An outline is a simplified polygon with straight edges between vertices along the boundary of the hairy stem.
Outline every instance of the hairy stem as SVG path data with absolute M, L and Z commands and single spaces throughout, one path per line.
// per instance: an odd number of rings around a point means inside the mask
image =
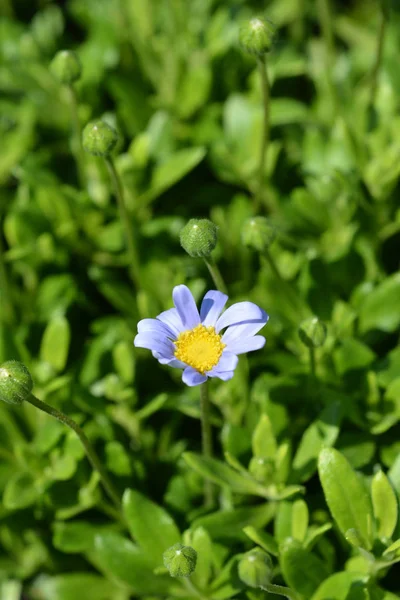
M 260 151 L 258 173 L 258 182 L 254 199 L 254 212 L 257 213 L 260 209 L 263 193 L 264 182 L 265 162 L 269 143 L 270 133 L 270 87 L 266 67 L 266 61 L 264 56 L 262 57 L 258 57 L 257 62 L 260 75 L 263 107 L 263 122 L 262 137 Z
M 129 260 L 129 272 L 136 289 L 140 289 L 140 265 L 139 256 L 133 224 L 132 218 L 127 209 L 124 196 L 122 184 L 113 160 L 110 156 L 105 159 L 112 180 L 119 209 L 121 221 L 124 228 Z
M 82 130 L 79 118 L 78 107 L 78 101 L 76 91 L 72 84 L 67 87 L 68 91 L 71 115 L 72 131 L 73 131 L 72 146 L 77 168 L 80 185 L 84 189 L 86 189 L 85 156 L 82 145 Z
M 211 458 L 213 454 L 212 439 L 212 434 L 210 416 L 210 405 L 208 385 L 208 380 L 206 382 L 200 385 L 200 406 L 201 416 L 202 438 L 202 448 L 203 456 L 207 458 Z M 204 495 L 205 505 L 208 509 L 213 505 L 214 495 L 214 485 L 209 481 L 205 479 L 204 486 Z
M 26 401 L 71 428 L 78 436 L 85 449 L 88 458 L 93 467 L 98 473 L 105 490 L 120 512 L 121 508 L 121 503 L 119 495 L 109 477 L 94 449 L 87 437 L 81 428 L 76 422 L 66 415 L 42 401 L 32 394 L 26 399 Z
M 226 294 L 227 294 L 227 288 L 217 265 L 214 260 L 211 255 L 204 259 L 211 276 L 218 290 Z

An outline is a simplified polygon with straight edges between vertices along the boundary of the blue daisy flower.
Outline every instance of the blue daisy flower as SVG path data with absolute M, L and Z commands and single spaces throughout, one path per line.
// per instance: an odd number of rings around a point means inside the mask
M 195 386 L 204 383 L 208 377 L 216 377 L 225 381 L 232 378 L 238 362 L 238 355 L 244 353 L 262 348 L 265 343 L 265 337 L 256 334 L 268 321 L 268 315 L 254 303 L 245 301 L 234 304 L 222 312 L 228 299 L 227 295 L 215 290 L 208 291 L 204 297 L 199 313 L 194 299 L 189 289 L 184 284 L 173 288 L 173 300 L 175 307 L 163 312 L 154 319 L 149 318 L 141 320 L 138 324 L 138 333 L 133 341 L 135 346 L 151 350 L 153 355 L 160 363 L 183 370 L 182 381 L 189 386 Z

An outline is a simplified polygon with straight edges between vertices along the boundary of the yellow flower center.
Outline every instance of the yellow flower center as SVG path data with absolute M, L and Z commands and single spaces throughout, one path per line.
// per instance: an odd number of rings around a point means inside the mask
M 211 326 L 207 327 L 201 324 L 190 330 L 180 333 L 177 339 L 174 343 L 176 348 L 175 353 L 175 357 L 203 374 L 211 369 L 218 364 L 219 360 L 226 345 L 221 340 L 221 336 L 215 332 L 215 328 Z

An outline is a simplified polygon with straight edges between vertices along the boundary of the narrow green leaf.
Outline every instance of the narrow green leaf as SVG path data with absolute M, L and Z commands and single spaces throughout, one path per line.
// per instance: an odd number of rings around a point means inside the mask
M 316 421 L 309 426 L 304 433 L 294 458 L 292 468 L 294 481 L 304 482 L 311 477 L 317 468 L 317 464 L 318 456 L 322 448 L 333 445 L 338 437 L 342 413 L 339 402 L 334 402 L 323 410 Z
M 367 549 L 371 549 L 372 541 L 371 525 L 372 521 L 372 507 L 366 490 L 361 480 L 353 470 L 348 462 L 341 453 L 332 448 L 326 448 L 320 452 L 318 467 L 320 478 L 326 500 L 331 513 L 343 535 L 349 530 L 353 528 L 357 530 Z
M 308 508 L 306 502 L 302 499 L 298 499 L 293 503 L 292 510 L 292 537 L 296 540 L 303 542 L 305 538 L 307 531 L 308 526 L 309 516 Z
M 237 508 L 233 510 L 218 511 L 197 519 L 193 522 L 193 527 L 204 527 L 209 533 L 213 540 L 226 539 L 246 539 L 242 529 L 246 526 L 253 526 L 257 528 L 263 528 L 269 523 L 275 514 L 276 506 L 272 503 L 265 503 L 260 506 Z
M 398 539 L 389 546 L 383 553 L 384 557 L 385 556 L 389 554 L 394 553 L 397 555 L 400 555 L 400 539 Z
M 170 576 L 157 576 L 153 573 L 154 568 L 152 563 L 140 548 L 127 539 L 118 534 L 112 533 L 101 533 L 96 536 L 95 541 L 94 549 L 91 554 L 91 557 L 100 570 L 120 583 L 128 585 L 134 594 L 141 595 L 168 595 L 169 589 L 173 582 Z
M 195 572 L 191 576 L 191 581 L 201 589 L 206 589 L 211 576 L 213 555 L 212 550 L 212 541 L 207 531 L 204 527 L 197 527 L 191 535 L 191 537 L 189 545 L 195 549 L 197 553 L 197 560 Z
M 279 553 L 278 545 L 273 536 L 252 526 L 246 526 L 243 530 L 246 535 L 253 541 L 261 547 L 267 552 L 277 557 Z
M 328 598 L 334 600 L 365 600 L 365 591 L 367 588 L 367 577 L 363 578 L 359 573 L 345 572 L 338 572 L 326 579 L 319 587 L 313 596 L 311 600 L 327 600 Z
M 389 480 L 383 472 L 379 470 L 372 479 L 371 490 L 371 495 L 373 508 L 377 529 L 377 533 L 380 538 L 391 538 L 395 529 L 397 523 L 398 513 L 397 499 Z
M 118 589 L 113 583 L 98 575 L 90 573 L 67 573 L 69 574 L 58 575 L 54 577 L 43 576 L 38 578 L 33 585 L 34 597 L 43 600 L 75 600 L 82 597 L 83 589 L 85 600 L 108 600 L 115 597 Z
M 376 329 L 387 332 L 393 332 L 400 326 L 400 312 L 398 308 L 398 302 L 400 295 L 400 272 L 386 278 L 374 289 L 366 295 L 359 314 L 360 332 L 363 333 L 372 329 Z
M 256 427 L 253 434 L 252 443 L 253 454 L 255 457 L 266 458 L 274 458 L 277 450 L 277 444 L 270 419 L 267 414 L 262 414 Z
M 68 320 L 63 316 L 55 316 L 48 324 L 44 332 L 41 343 L 40 354 L 41 360 L 48 363 L 58 372 L 64 369 L 67 361 L 71 334 Z
M 154 566 L 158 566 L 162 564 L 162 556 L 165 550 L 171 546 L 181 541 L 181 535 L 173 520 L 166 511 L 135 490 L 127 489 L 123 496 L 123 509 L 130 533 L 134 540 L 137 541 L 140 547 L 149 560 Z
M 211 458 L 207 458 L 191 452 L 185 452 L 183 456 L 188 465 L 204 477 L 216 483 L 233 491 L 244 494 L 250 494 L 264 496 L 266 491 L 263 487 L 249 477 L 248 478 L 234 470 L 220 461 Z

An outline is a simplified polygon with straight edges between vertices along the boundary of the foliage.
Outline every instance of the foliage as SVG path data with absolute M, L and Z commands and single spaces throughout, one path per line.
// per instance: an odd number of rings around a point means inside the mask
M 121 514 L 112 506 L 74 433 L 28 404 L 0 404 L 0 600 L 57 600 L 155 598 L 248 599 L 263 597 L 238 577 L 238 563 L 254 547 L 272 556 L 274 585 L 289 587 L 297 600 L 393 600 L 400 596 L 395 564 L 400 561 L 400 422 L 399 275 L 400 77 L 398 68 L 400 12 L 395 3 L 273 0 L 70 0 L 66 2 L 2 0 L 0 23 L 0 290 L 0 363 L 17 359 L 29 367 L 37 397 L 74 418 L 89 438 L 123 499 Z M 180 244 L 180 232 L 190 218 L 210 219 L 219 229 L 214 255 L 229 290 L 229 303 L 250 299 L 269 313 L 266 348 L 241 359 L 232 382 L 213 381 L 211 388 L 214 458 L 201 455 L 199 389 L 182 386 L 179 371 L 158 365 L 149 352 L 132 347 L 138 321 L 171 308 L 171 288 L 185 282 L 198 300 L 214 285 L 202 259 L 186 255 Z M 265 59 L 271 90 L 269 143 L 263 173 L 261 242 L 248 242 L 258 186 L 263 109 L 257 59 L 240 49 L 240 25 L 258 14 L 276 25 L 275 43 Z M 99 118 L 119 136 L 111 157 L 122 186 L 136 248 L 126 247 L 126 222 L 122 220 L 105 160 L 82 152 L 79 129 Z M 163 552 L 179 543 L 197 552 L 196 569 L 189 579 L 171 577 L 163 564 Z M 77 82 L 61 84 L 50 66 L 57 52 L 66 49 L 75 51 L 83 72 Z M 321 324 L 323 344 L 304 344 L 304 323 Z M 217 502 L 210 510 L 202 505 L 205 479 L 217 489 Z M 138 252 L 139 266 L 132 275 L 131 252 Z

